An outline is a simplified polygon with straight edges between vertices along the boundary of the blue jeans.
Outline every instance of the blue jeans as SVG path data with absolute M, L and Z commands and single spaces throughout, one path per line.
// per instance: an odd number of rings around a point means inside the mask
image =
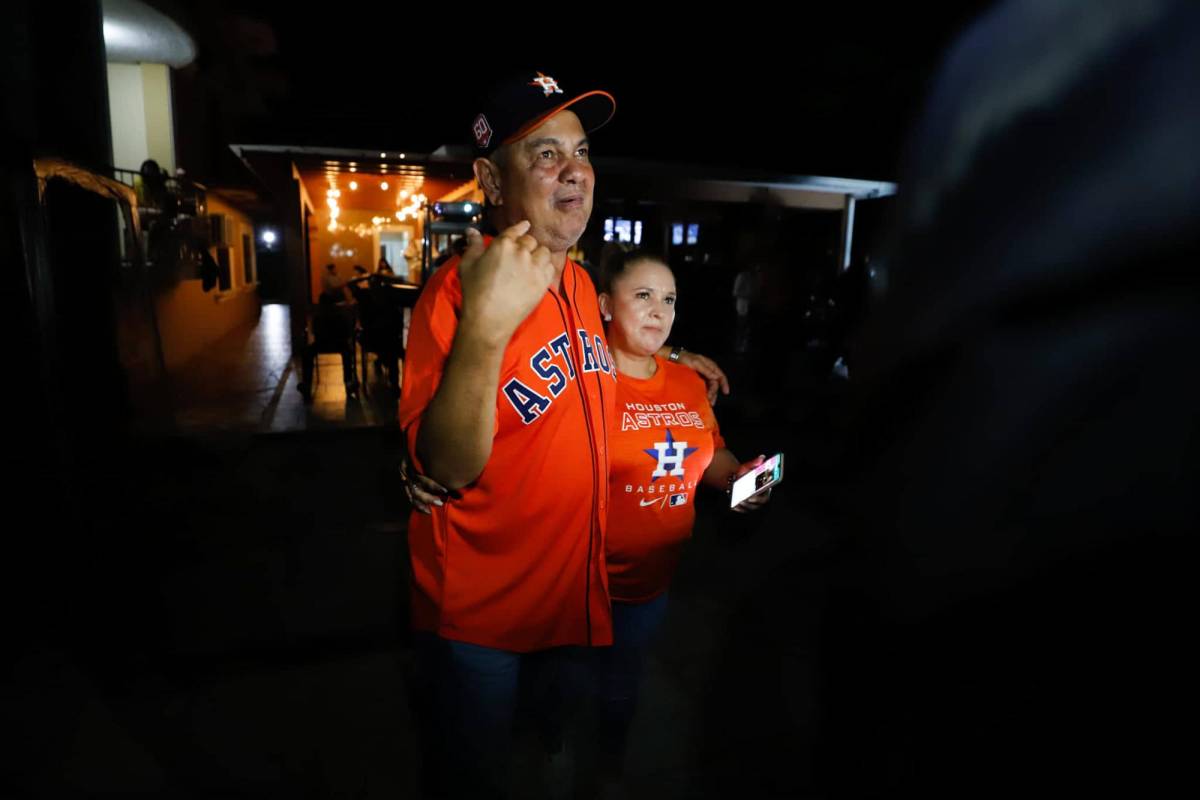
M 513 725 L 519 703 L 528 705 L 547 750 L 552 752 L 561 747 L 565 716 L 584 691 L 579 676 L 584 648 L 562 647 L 529 653 L 519 653 L 445 639 L 431 633 L 419 632 L 415 634 L 416 660 L 413 705 L 424 743 L 422 786 L 427 796 L 484 798 L 503 797 L 507 794 Z
M 612 603 L 614 642 L 611 648 L 597 648 L 592 658 L 598 696 L 597 709 L 601 766 L 602 770 L 619 772 L 630 727 L 636 710 L 640 683 L 646 656 L 664 619 L 667 605 L 667 592 L 643 603 L 624 603 L 616 600 Z

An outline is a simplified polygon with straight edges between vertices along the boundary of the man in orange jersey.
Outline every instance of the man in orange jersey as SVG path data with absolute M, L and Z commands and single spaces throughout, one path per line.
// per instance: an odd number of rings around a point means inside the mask
M 441 724 L 442 753 L 452 761 L 442 773 L 460 784 L 458 792 L 503 794 L 518 674 L 540 662 L 556 668 L 570 646 L 611 644 L 611 621 L 604 555 L 604 535 L 608 509 L 608 426 L 614 409 L 615 379 L 591 279 L 565 255 L 582 234 L 590 216 L 594 177 L 586 134 L 609 121 L 616 103 L 602 90 L 570 95 L 549 75 L 529 71 L 499 84 L 471 126 L 478 156 L 473 166 L 499 236 L 487 241 L 471 230 L 468 250 L 433 274 L 413 312 L 399 416 L 416 469 L 457 494 L 453 501 L 434 508 L 432 515 L 412 514 L 409 531 L 413 584 L 413 619 L 422 663 L 433 679 L 430 715 Z
M 586 134 L 609 121 L 616 104 L 604 91 L 569 96 L 550 76 L 534 72 L 500 83 L 471 127 L 478 156 L 473 167 L 500 235 L 487 246 L 473 230 L 465 256 L 448 261 L 429 281 L 413 312 L 399 415 L 416 468 L 459 495 L 429 515 L 413 514 L 408 535 L 413 573 L 413 618 L 422 664 L 432 677 L 431 716 L 436 720 L 444 763 L 424 778 L 427 786 L 445 777 L 453 794 L 504 794 L 518 673 L 557 647 L 611 644 L 611 622 L 603 553 L 607 500 L 606 424 L 612 410 L 615 382 L 591 281 L 565 254 L 585 229 L 592 206 L 593 175 Z

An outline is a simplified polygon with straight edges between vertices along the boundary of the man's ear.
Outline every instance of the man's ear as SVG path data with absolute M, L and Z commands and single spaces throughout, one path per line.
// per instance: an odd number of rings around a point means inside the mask
M 500 169 L 496 163 L 487 158 L 477 158 L 473 163 L 473 169 L 476 180 L 491 205 L 496 207 L 502 204 Z

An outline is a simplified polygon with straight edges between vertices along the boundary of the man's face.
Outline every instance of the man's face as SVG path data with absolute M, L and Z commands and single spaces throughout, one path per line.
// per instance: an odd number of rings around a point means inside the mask
M 577 116 L 572 111 L 563 111 L 553 117 L 522 139 L 508 146 L 500 171 L 500 193 L 502 214 L 508 226 L 527 218 L 531 224 L 530 235 L 553 253 L 564 252 L 576 243 L 585 229 L 592 209 L 594 172 L 590 162 L 588 139 Z

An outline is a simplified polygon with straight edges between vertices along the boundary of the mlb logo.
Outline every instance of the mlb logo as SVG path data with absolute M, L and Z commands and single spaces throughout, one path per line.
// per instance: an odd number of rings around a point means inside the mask
M 685 504 L 688 498 L 688 494 L 684 493 L 685 494 L 675 494 L 670 496 L 669 503 L 670 507 L 673 507 Z

